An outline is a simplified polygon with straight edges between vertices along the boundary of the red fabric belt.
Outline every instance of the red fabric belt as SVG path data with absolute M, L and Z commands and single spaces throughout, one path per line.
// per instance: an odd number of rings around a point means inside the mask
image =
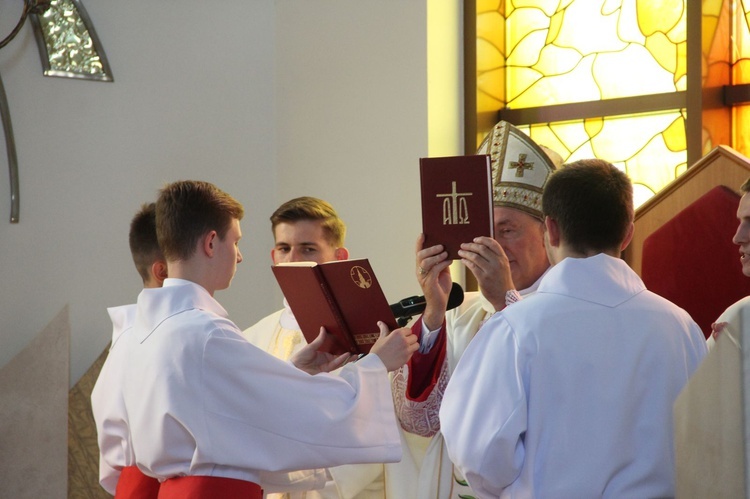
M 159 492 L 158 499 L 211 499 L 215 498 L 228 499 L 263 499 L 263 491 L 257 483 L 236 479 L 210 476 L 182 476 L 168 479 L 162 483 Z
M 129 466 L 123 468 L 120 475 L 115 492 L 115 499 L 157 499 L 160 489 L 160 485 L 158 480 L 143 474 L 136 466 Z

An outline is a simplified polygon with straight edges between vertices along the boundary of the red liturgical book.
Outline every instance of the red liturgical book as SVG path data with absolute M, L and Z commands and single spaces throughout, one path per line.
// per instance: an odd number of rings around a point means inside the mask
M 423 232 L 425 236 L 424 248 L 439 244 L 443 245 L 450 259 L 459 259 L 458 252 L 460 244 L 470 242 L 476 237 L 483 236 L 494 237 L 492 185 L 490 155 L 472 155 L 450 157 L 420 158 L 420 172 Z
M 333 261 L 320 264 L 312 262 L 299 262 L 274 265 L 272 270 L 291 309 L 308 343 L 317 338 L 321 326 L 325 327 L 333 338 L 323 346 L 322 350 L 337 354 L 348 352 L 354 354 L 367 353 L 379 336 L 378 320 L 386 323 L 391 330 L 398 327 L 389 305 L 367 259 Z

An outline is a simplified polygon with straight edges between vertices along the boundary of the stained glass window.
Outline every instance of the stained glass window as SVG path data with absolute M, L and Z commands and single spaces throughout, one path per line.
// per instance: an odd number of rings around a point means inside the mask
M 736 48 L 750 45 L 750 1 L 704 0 L 701 13 L 701 64 L 699 80 L 690 80 L 688 72 L 688 1 L 684 0 L 476 0 L 477 119 L 475 128 L 477 145 L 495 122 L 508 116 L 525 117 L 511 121 L 538 142 L 557 151 L 567 161 L 591 157 L 604 158 L 626 171 L 636 185 L 636 204 L 642 203 L 688 168 L 688 81 L 696 81 L 707 89 L 750 81 L 750 57 Z M 737 125 L 733 140 L 729 135 L 730 110 L 712 103 L 694 113 L 702 122 L 701 150 L 705 153 L 719 143 L 731 145 L 742 153 L 750 139 Z M 734 124 L 750 111 L 747 106 L 737 106 L 731 111 Z M 543 119 L 553 107 L 563 118 Z M 736 47 L 730 50 L 734 31 Z M 734 16 L 732 7 L 741 10 Z M 731 69 L 733 81 L 727 81 Z

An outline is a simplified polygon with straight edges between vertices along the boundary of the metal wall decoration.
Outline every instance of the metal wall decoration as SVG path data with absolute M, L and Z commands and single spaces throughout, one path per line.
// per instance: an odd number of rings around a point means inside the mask
M 11 206 L 10 223 L 18 223 L 19 219 L 20 204 L 19 195 L 18 168 L 16 151 L 8 104 L 2 80 L 0 78 L 0 117 L 3 126 L 8 160 L 11 200 Z
M 103 81 L 113 81 L 112 73 L 105 54 L 87 13 L 80 0 L 52 0 L 44 13 L 30 15 L 45 75 Z
M 28 16 L 32 24 L 42 63 L 44 75 L 112 82 L 112 73 L 100 42 L 86 11 L 79 0 L 23 0 L 23 9 L 20 19 L 10 34 L 0 41 L 0 49 L 8 44 L 20 31 Z M 18 223 L 20 209 L 18 168 L 14 137 L 11 124 L 9 107 L 2 82 L 0 79 L 0 118 L 4 131 L 9 169 L 11 197 L 11 223 Z

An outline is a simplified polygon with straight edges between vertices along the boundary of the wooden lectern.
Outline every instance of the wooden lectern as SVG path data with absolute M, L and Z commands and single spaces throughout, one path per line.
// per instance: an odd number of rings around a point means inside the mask
M 724 185 L 738 192 L 740 186 L 750 175 L 750 160 L 727 146 L 718 146 L 697 162 L 652 198 L 637 209 L 635 215 L 635 229 L 632 241 L 623 254 L 624 259 L 636 273 L 641 274 L 643 244 L 646 238 L 685 208 L 716 186 Z

